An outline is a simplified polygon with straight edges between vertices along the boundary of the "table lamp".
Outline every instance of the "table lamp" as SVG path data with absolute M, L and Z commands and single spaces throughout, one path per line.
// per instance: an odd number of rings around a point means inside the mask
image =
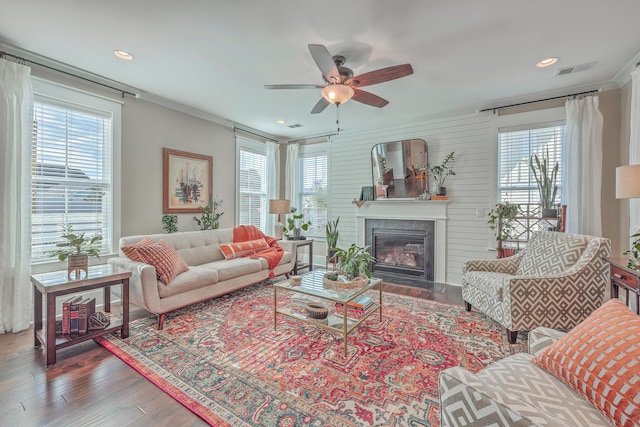
M 621 166 L 616 168 L 616 199 L 635 198 L 640 198 L 640 164 L 635 165 Z
M 284 229 L 284 225 L 281 221 L 281 214 L 286 214 L 290 213 L 291 209 L 289 200 L 279 199 L 270 199 L 269 202 L 269 214 L 278 214 L 278 219 L 275 225 L 275 236 L 278 240 L 282 238 Z

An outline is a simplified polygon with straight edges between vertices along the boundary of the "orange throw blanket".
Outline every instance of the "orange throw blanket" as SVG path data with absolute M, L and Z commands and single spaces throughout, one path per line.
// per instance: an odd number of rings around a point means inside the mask
M 280 262 L 284 254 L 284 250 L 277 244 L 277 239 L 267 236 L 256 227 L 251 225 L 250 226 L 243 225 L 233 228 L 233 242 L 235 243 L 264 238 L 270 248 L 253 252 L 244 256 L 248 256 L 252 259 L 264 258 L 268 263 L 269 267 L 271 270 L 269 277 L 274 278 L 275 276 L 274 269 Z

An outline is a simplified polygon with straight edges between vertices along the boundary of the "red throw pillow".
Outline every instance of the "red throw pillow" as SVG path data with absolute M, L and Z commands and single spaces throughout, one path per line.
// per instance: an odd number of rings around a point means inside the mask
M 121 248 L 124 254 L 130 259 L 134 261 L 141 262 L 145 262 L 137 250 L 141 247 L 150 245 L 154 243 L 154 241 L 148 237 L 144 237 L 141 241 L 130 245 L 125 246 Z
M 163 283 L 168 284 L 179 274 L 189 270 L 188 266 L 175 249 L 164 240 L 161 240 L 156 243 L 137 248 L 139 253 L 146 263 L 153 265 L 156 269 L 158 277 Z
M 560 379 L 589 401 L 606 417 L 618 426 L 637 426 L 640 419 L 640 318 L 618 299 L 613 299 L 603 305 L 561 339 L 545 349 L 532 359 L 533 363 Z
M 258 250 L 268 249 L 269 245 L 264 238 L 260 239 L 241 242 L 221 244 L 220 248 L 224 256 L 227 260 L 247 255 Z

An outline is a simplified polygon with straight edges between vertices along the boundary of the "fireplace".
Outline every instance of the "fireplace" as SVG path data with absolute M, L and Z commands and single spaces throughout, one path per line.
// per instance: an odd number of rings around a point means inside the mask
M 372 254 L 376 258 L 377 262 L 371 266 L 373 274 L 378 277 L 397 283 L 415 284 L 434 282 L 434 268 L 435 222 L 427 220 L 377 219 L 365 219 L 365 244 L 369 246 Z
M 419 267 L 407 265 L 405 271 L 397 267 L 395 272 L 382 271 L 387 267 L 394 267 L 385 265 L 375 269 L 375 277 L 379 277 L 390 283 L 424 286 L 428 287 L 434 283 L 445 284 L 447 277 L 447 209 L 448 201 L 426 201 L 393 199 L 391 200 L 369 201 L 360 207 L 356 212 L 357 224 L 357 243 L 361 246 L 372 244 L 373 234 L 367 231 L 367 223 L 371 227 L 381 220 L 398 220 L 400 225 L 392 225 L 387 227 L 396 237 L 401 235 L 404 242 L 403 251 L 406 245 L 414 245 L 413 238 L 409 239 L 405 234 L 416 229 L 422 232 L 424 237 L 428 234 L 431 242 L 423 242 L 425 258 L 424 263 L 425 270 L 418 273 Z M 405 249 L 407 253 L 413 251 L 414 247 L 410 246 Z M 384 234 L 380 237 L 384 240 L 389 236 Z M 390 260 L 383 264 L 392 264 Z M 384 227 L 376 226 L 377 230 Z M 427 277 L 432 277 L 432 283 Z M 413 264 L 409 261 L 404 264 Z

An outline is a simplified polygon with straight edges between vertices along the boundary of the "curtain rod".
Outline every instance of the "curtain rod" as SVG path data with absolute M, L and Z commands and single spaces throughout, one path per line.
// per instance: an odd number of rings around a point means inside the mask
M 339 133 L 336 132 L 332 133 L 325 134 L 309 137 L 288 141 L 287 144 L 291 144 L 296 143 L 303 141 L 311 140 L 325 137 L 329 137 L 339 135 L 337 134 Z
M 234 125 L 233 128 L 234 132 L 240 131 L 243 132 L 262 138 L 266 139 L 266 140 L 274 142 L 279 143 L 279 141 L 268 136 L 263 134 L 257 133 L 241 127 Z
M 111 89 L 122 93 L 122 98 L 126 94 L 132 96 L 136 98 L 140 98 L 140 95 L 112 86 L 69 72 L 50 66 L 40 63 L 21 57 L 12 54 L 4 51 L 0 51 L 0 57 L 7 59 L 9 57 L 16 61 L 20 61 L 24 63 L 27 63 L 41 67 L 57 72 L 76 78 Z
M 591 94 L 602 91 L 602 89 L 596 89 L 594 90 L 581 92 L 565 95 L 547 98 L 538 100 L 519 103 L 490 108 L 483 109 L 478 111 L 479 112 L 493 111 L 495 113 L 496 110 L 518 106 L 525 105 L 547 101 L 551 100 L 574 97 L 582 95 Z

